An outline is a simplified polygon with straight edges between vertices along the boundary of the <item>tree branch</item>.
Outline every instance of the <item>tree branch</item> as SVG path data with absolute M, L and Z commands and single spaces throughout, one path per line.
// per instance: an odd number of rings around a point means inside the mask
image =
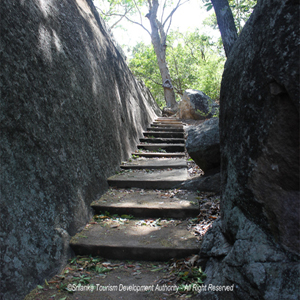
M 120 19 L 110 26 L 111 30 L 112 29 L 125 17 L 125 13 Z
M 138 22 L 134 21 L 130 19 L 125 15 L 124 17 L 129 21 L 142 27 L 150 36 L 151 38 L 151 33 L 149 31 L 145 26 L 144 28 L 144 25 Z
M 168 28 L 167 28 L 165 36 L 167 37 L 168 33 L 169 30 L 172 22 L 172 16 L 171 16 Z M 165 42 L 166 44 L 166 41 Z
M 166 19 L 163 23 L 163 27 L 164 27 L 167 21 L 171 18 L 172 18 L 173 15 L 178 8 L 182 5 L 188 2 L 190 0 L 187 0 L 181 3 L 181 0 L 179 0 L 175 8 L 174 8 Z M 169 26 L 170 28 L 170 25 Z
M 166 1 L 168 0 L 165 0 L 163 5 L 163 9 L 161 17 L 161 19 L 160 23 L 163 23 L 163 17 L 165 9 Z
M 143 73 L 138 72 L 134 72 L 134 74 L 141 76 L 141 77 L 149 80 L 158 85 L 162 86 L 162 83 L 160 83 L 154 80 L 150 77 L 147 76 Z
M 156 22 L 159 30 L 160 36 L 161 46 L 164 46 L 166 43 L 166 35 L 164 31 L 164 29 L 161 23 L 156 19 Z
M 127 8 L 125 12 L 121 17 L 121 18 L 112 25 L 110 27 L 112 30 L 125 16 L 126 18 L 126 14 L 130 12 L 132 8 L 131 7 L 128 11 Z
M 138 5 L 137 5 L 135 0 L 133 0 L 133 1 L 138 12 L 140 17 L 140 23 L 142 26 L 142 16 L 139 8 Z
M 183 94 L 182 90 L 178 90 L 173 84 L 173 87 L 179 95 L 183 95 Z

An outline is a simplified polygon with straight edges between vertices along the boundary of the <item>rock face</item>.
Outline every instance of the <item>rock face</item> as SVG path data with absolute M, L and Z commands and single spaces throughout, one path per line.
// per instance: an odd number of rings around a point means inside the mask
M 143 81 L 138 81 L 140 88 L 144 96 L 144 97 L 147 101 L 150 108 L 151 109 L 159 116 L 163 115 L 162 114 L 162 112 L 158 105 L 154 99 L 153 96 L 150 91 L 146 86 Z
M 121 161 L 127 158 L 136 145 L 143 129 L 160 113 L 152 97 L 146 98 L 121 56 L 110 40 L 91 0 L 41 1 L 34 0 L 20 1 L 2 0 L 0 13 L 1 43 L 0 71 L 1 101 L 0 113 L 1 131 L 0 151 L 1 155 L 1 198 L 0 214 L 1 280 L 0 299 L 21 299 L 32 288 L 57 272 L 64 265 L 69 254 L 68 240 L 79 228 L 87 223 L 91 215 L 89 204 L 107 190 L 107 177 L 115 173 Z
M 299 5 L 298 1 L 276 0 L 271 2 L 259 0 L 255 9 L 232 50 L 225 66 L 221 89 L 220 127 L 222 196 L 221 201 L 221 220 L 207 234 L 202 246 L 201 255 L 207 256 L 208 260 L 205 271 L 209 277 L 204 284 L 225 285 L 234 285 L 234 292 L 202 292 L 201 299 L 298 299 L 299 295 L 298 279 L 300 274 L 299 269 L 299 200 L 299 47 L 300 42 L 299 23 Z
M 200 119 L 198 120 L 209 118 L 218 113 L 219 107 L 217 103 L 216 103 L 209 97 L 201 91 L 189 89 L 184 92 L 182 99 L 179 103 L 178 110 L 178 117 L 182 119 Z
M 220 182 L 221 184 L 220 176 L 220 172 L 217 172 L 217 171 L 207 175 L 201 176 L 188 180 L 181 184 L 178 188 L 182 189 L 193 190 L 197 191 L 197 190 L 201 191 L 212 192 L 219 194 L 220 192 Z
M 186 147 L 187 151 L 191 157 L 201 169 L 205 172 L 210 170 L 215 169 L 220 167 L 220 149 L 219 126 L 219 118 L 212 118 L 199 125 L 195 126 L 191 126 L 187 131 Z

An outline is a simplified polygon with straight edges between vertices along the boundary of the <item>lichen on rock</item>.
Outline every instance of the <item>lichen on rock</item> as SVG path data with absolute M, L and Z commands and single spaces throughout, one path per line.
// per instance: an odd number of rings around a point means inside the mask
M 121 161 L 127 159 L 135 147 L 144 130 L 160 112 L 153 98 L 140 87 L 120 54 L 111 41 L 91 0 L 41 1 L 34 0 L 22 1 L 3 0 L 0 11 L 1 45 L 0 58 L 1 94 L 0 111 L 1 133 L 0 151 L 1 155 L 1 179 L 0 234 L 1 262 L 0 270 L 1 280 L 0 299 L 20 299 L 33 287 L 56 273 L 62 268 L 70 254 L 68 243 L 69 237 L 75 234 L 91 217 L 90 203 L 106 191 L 107 187 L 106 179 L 118 169 Z
M 226 63 L 221 86 L 220 111 L 221 187 L 221 210 L 222 220 L 218 227 L 208 232 L 203 243 L 202 255 L 207 255 L 206 273 L 208 278 L 205 284 L 225 285 L 235 283 L 235 288 L 231 294 L 218 294 L 200 293 L 203 299 L 258 299 L 298 299 L 299 295 L 298 279 L 300 275 L 299 264 L 300 250 L 299 217 L 300 204 L 299 183 L 299 47 L 300 42 L 299 23 L 299 3 L 295 1 L 259 1 L 254 11 L 235 44 Z M 217 229 L 231 246 L 230 251 L 223 257 L 215 257 L 212 250 L 216 243 L 208 244 L 205 240 L 215 240 L 210 235 L 217 236 Z

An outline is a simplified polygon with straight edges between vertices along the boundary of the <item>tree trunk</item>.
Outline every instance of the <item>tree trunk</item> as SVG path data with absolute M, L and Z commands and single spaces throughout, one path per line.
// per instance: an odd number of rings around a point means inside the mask
M 228 57 L 233 45 L 238 37 L 237 32 L 234 21 L 233 15 L 229 5 L 228 0 L 211 0 L 216 14 L 218 26 L 220 31 L 226 56 Z
M 166 35 L 164 31 L 163 27 L 157 19 L 158 0 L 153 0 L 150 8 L 149 6 L 149 13 L 145 16 L 149 19 L 151 27 L 151 36 L 152 42 L 156 55 L 158 64 L 162 79 L 162 85 L 164 89 L 164 94 L 167 107 L 174 109 L 177 109 L 178 104 L 177 104 L 169 70 L 167 65 L 166 58 Z
M 156 39 L 152 39 L 152 41 L 156 55 L 158 64 L 162 79 L 162 85 L 164 90 L 164 94 L 166 102 L 167 107 L 174 109 L 178 108 L 177 107 L 177 104 L 175 96 L 175 93 L 172 84 L 170 73 L 167 65 L 166 58 L 166 53 L 165 46 L 156 43 Z

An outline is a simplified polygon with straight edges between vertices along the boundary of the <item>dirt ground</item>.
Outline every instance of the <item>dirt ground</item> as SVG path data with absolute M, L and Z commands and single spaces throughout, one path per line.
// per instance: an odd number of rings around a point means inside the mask
M 82 257 L 77 257 L 75 262 L 69 263 L 60 275 L 56 275 L 42 286 L 38 286 L 25 297 L 25 300 L 48 300 L 53 299 L 66 300 L 120 299 L 136 300 L 141 299 L 173 299 L 178 298 L 183 299 L 194 298 L 198 292 L 188 292 L 189 287 L 186 287 L 191 281 L 193 274 L 199 278 L 205 279 L 203 273 L 199 272 L 199 268 L 193 264 L 197 257 L 193 257 L 182 260 L 166 262 L 124 261 L 105 260 L 100 258 Z M 201 286 L 200 282 L 195 281 L 195 287 Z M 190 275 L 190 281 L 185 279 Z

